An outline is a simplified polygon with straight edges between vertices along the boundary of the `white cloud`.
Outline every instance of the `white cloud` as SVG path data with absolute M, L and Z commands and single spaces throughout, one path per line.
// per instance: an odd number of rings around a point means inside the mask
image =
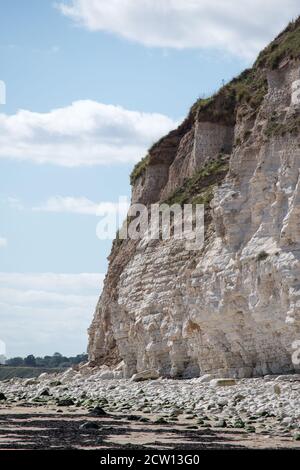
M 92 31 L 100 30 L 110 32 L 147 46 L 178 48 L 218 48 L 231 53 L 251 59 L 292 19 L 299 15 L 299 0 L 286 0 L 283 5 L 282 0 L 143 0 L 70 0 L 63 2 L 59 2 L 58 7 L 62 13 Z
M 82 290 L 85 294 L 90 291 L 99 293 L 102 286 L 104 275 L 96 273 L 80 273 L 76 274 L 52 273 L 12 273 L 0 272 L 0 287 L 13 288 L 20 290 L 32 290 L 57 293 L 58 292 L 63 293 L 67 295 L 71 293 L 77 293 Z
M 144 155 L 148 147 L 159 138 L 178 124 L 165 115 L 154 113 L 145 113 L 127 110 L 119 106 L 108 105 L 89 100 L 77 101 L 66 107 L 55 109 L 47 113 L 38 113 L 20 109 L 15 115 L 0 114 L 0 158 L 11 158 L 19 160 L 28 160 L 37 163 L 49 163 L 69 167 L 84 165 L 112 164 L 126 162 L 136 162 Z
M 95 306 L 102 287 L 104 275 L 93 273 L 67 274 L 45 273 L 0 273 L 0 305 L 1 327 L 1 340 L 6 342 L 8 355 L 25 355 L 31 353 L 42 355 L 52 353 L 58 350 L 65 354 L 74 354 L 83 352 L 86 348 L 87 342 L 86 330 L 90 323 Z
M 13 288 L 6 288 L 0 287 L 0 295 L 1 303 L 11 305 L 11 304 L 22 307 L 26 306 L 42 308 L 74 307 L 84 307 L 87 303 L 90 304 L 94 300 L 93 296 L 70 294 L 51 292 L 35 290 L 21 290 Z
M 0 248 L 3 248 L 7 246 L 7 239 L 3 237 L 0 237 Z
M 37 207 L 33 207 L 33 211 L 61 213 L 69 213 L 91 215 L 104 215 L 108 213 L 115 213 L 125 217 L 128 210 L 129 204 L 126 199 L 122 200 L 118 203 L 110 202 L 102 202 L 96 203 L 84 197 L 77 197 L 79 198 L 71 197 L 55 196 L 49 198 L 45 203 Z
M 5 203 L 6 201 L 10 208 L 17 210 L 23 210 L 24 208 L 24 207 L 20 199 L 16 197 L 7 197 L 4 201 Z

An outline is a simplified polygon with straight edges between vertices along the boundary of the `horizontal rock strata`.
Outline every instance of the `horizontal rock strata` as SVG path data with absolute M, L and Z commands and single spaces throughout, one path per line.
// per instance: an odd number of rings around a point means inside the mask
M 115 240 L 110 258 L 110 264 L 103 291 L 89 333 L 89 354 L 92 364 L 114 364 L 123 359 L 125 378 L 143 370 L 157 369 L 162 376 L 189 377 L 210 373 L 220 377 L 245 377 L 292 372 L 300 368 L 292 359 L 294 342 L 300 339 L 300 182 L 299 173 L 300 151 L 299 143 L 300 101 L 299 95 L 300 63 L 295 57 L 273 58 L 278 47 L 299 29 L 299 20 L 276 40 L 274 47 L 263 52 L 254 67 L 226 86 L 213 99 L 197 102 L 181 126 L 153 146 L 143 163 L 133 174 L 132 201 L 149 205 L 155 202 L 204 202 L 206 209 L 206 228 L 205 243 L 202 250 L 189 251 L 182 240 Z

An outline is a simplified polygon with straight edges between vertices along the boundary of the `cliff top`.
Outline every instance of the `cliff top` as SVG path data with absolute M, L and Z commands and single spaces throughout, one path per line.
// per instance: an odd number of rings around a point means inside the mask
M 233 126 L 236 120 L 236 112 L 238 107 L 242 104 L 247 105 L 248 111 L 254 115 L 256 114 L 267 91 L 267 72 L 270 70 L 281 69 L 300 57 L 300 16 L 296 20 L 291 22 L 259 55 L 252 68 L 247 69 L 224 86 L 216 93 L 210 97 L 205 99 L 200 98 L 194 103 L 189 112 L 187 117 L 179 127 L 163 137 L 150 148 L 146 156 L 139 162 L 135 166 L 130 176 L 131 185 L 134 185 L 136 181 L 144 172 L 149 164 L 154 164 L 159 163 L 162 153 L 164 156 L 168 155 L 168 149 L 172 153 L 172 149 L 176 146 L 185 132 L 190 129 L 195 121 L 208 121 Z

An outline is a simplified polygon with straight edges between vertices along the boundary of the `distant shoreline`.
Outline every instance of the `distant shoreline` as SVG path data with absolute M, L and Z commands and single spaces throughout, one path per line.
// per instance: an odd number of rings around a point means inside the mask
M 0 381 L 7 380 L 13 378 L 27 378 L 38 377 L 42 373 L 46 372 L 47 373 L 53 373 L 62 372 L 66 368 L 32 367 L 21 366 L 15 367 L 3 365 L 0 365 Z

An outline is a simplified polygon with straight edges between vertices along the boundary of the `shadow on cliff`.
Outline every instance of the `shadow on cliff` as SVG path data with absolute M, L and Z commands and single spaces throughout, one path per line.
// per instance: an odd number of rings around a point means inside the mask
M 189 449 L 241 449 L 246 447 L 238 443 L 239 432 L 230 429 L 230 436 L 225 436 L 224 432 L 208 429 L 199 429 L 193 430 L 187 429 L 187 425 L 179 424 L 156 424 L 152 422 L 138 422 L 129 418 L 109 415 L 105 417 L 89 419 L 87 415 L 66 413 L 59 415 L 44 413 L 40 414 L 34 413 L 0 415 L 0 449 L 38 449 L 127 449 L 178 449 L 182 450 Z M 93 423 L 99 426 L 95 429 L 83 429 L 79 427 L 85 423 Z

